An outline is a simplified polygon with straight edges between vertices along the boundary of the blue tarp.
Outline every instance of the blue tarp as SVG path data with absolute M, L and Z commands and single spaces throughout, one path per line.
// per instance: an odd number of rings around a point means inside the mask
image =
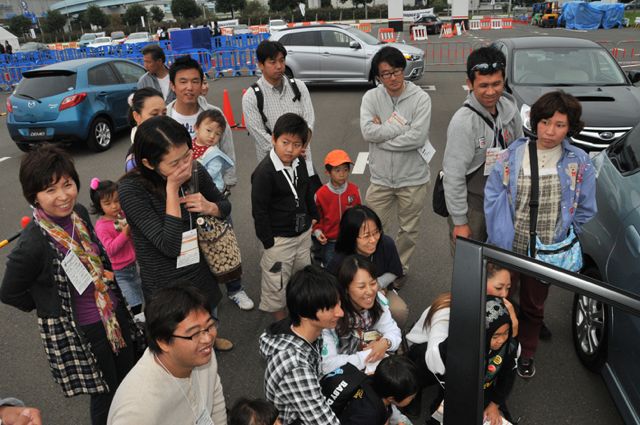
M 583 2 L 569 2 L 562 5 L 562 13 L 558 23 L 565 25 L 568 29 L 591 30 L 597 29 L 601 27 L 608 29 L 621 26 L 624 15 L 624 4 L 613 4 L 598 2 L 593 2 L 589 3 Z

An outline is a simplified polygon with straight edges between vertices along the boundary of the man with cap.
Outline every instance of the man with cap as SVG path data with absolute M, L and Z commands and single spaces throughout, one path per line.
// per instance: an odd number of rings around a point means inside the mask
M 338 237 L 340 221 L 345 210 L 361 203 L 361 198 L 359 189 L 355 184 L 348 181 L 351 168 L 353 162 L 345 151 L 337 149 L 328 153 L 324 160 L 325 172 L 329 177 L 329 182 L 318 189 L 315 195 L 315 200 L 320 218 L 313 228 L 313 234 L 317 241 L 322 247 L 322 262 L 326 266 L 334 255 L 335 249 L 335 243 Z

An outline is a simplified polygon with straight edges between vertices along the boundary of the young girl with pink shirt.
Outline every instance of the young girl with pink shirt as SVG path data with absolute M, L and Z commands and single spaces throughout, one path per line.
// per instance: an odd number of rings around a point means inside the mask
M 90 184 L 90 195 L 92 203 L 92 213 L 100 216 L 95 225 L 95 232 L 103 245 L 112 264 L 117 283 L 121 290 L 134 315 L 139 314 L 142 310 L 143 297 L 140 277 L 136 262 L 136 255 L 130 229 L 120 205 L 117 184 L 109 180 L 101 181 L 94 177 Z

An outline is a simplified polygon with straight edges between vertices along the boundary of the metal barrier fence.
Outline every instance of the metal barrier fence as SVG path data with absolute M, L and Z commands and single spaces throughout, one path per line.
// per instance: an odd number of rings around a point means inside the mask
M 472 43 L 465 41 L 449 41 L 447 42 L 428 42 L 426 46 L 425 55 L 425 65 L 465 65 L 467 57 L 474 49 Z

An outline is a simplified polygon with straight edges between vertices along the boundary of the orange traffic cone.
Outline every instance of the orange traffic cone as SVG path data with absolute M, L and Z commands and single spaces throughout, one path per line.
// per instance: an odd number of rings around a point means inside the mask
M 238 127 L 236 128 L 241 129 L 246 129 L 245 118 L 244 113 L 243 111 L 241 121 L 241 125 Z M 246 92 L 246 89 L 243 89 L 242 94 L 242 96 L 243 98 Z
M 223 93 L 223 113 L 228 124 L 232 129 L 237 127 L 233 114 L 232 107 L 230 101 L 228 90 L 224 88 Z

